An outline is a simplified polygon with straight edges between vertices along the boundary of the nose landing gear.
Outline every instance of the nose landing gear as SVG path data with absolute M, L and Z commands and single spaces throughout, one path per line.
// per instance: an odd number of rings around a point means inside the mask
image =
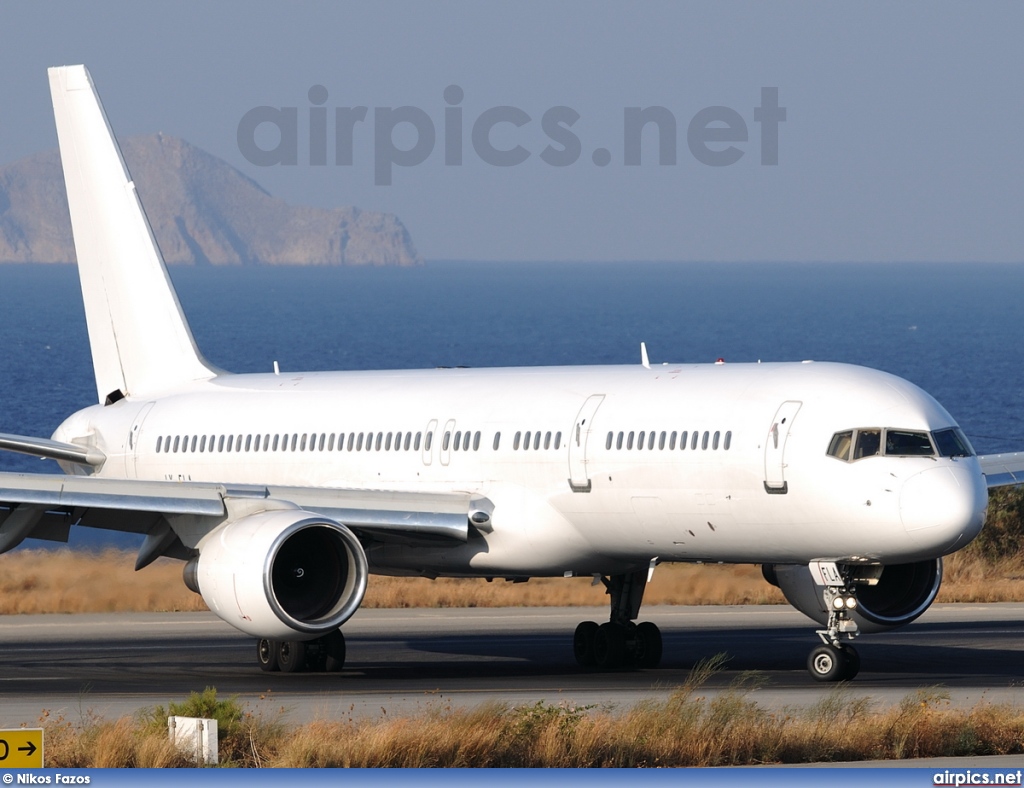
M 858 625 L 852 618 L 853 611 L 857 608 L 856 585 L 850 581 L 846 571 L 839 570 L 824 588 L 822 598 L 828 614 L 826 629 L 816 631 L 824 644 L 813 649 L 807 660 L 807 667 L 810 674 L 817 681 L 828 682 L 852 680 L 860 670 L 860 657 L 855 648 L 846 641 L 851 641 L 859 635 Z
M 600 625 L 592 621 L 581 622 L 576 629 L 573 640 L 573 651 L 578 664 L 585 668 L 615 669 L 625 667 L 654 668 L 660 663 L 663 647 L 660 629 L 651 622 L 633 623 L 638 616 L 648 576 L 648 569 L 637 572 L 601 578 L 610 597 L 610 620 Z

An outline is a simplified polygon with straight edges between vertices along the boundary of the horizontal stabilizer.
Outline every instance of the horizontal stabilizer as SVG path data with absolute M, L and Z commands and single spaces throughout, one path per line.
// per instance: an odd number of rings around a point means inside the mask
M 102 465 L 106 459 L 104 453 L 95 448 L 63 443 L 47 439 L 7 434 L 0 434 L 0 450 L 4 450 L 49 459 L 68 462 L 95 467 Z

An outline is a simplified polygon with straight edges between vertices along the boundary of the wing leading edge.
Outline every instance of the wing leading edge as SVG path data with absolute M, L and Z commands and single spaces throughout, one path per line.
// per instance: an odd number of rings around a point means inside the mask
M 143 566 L 161 555 L 187 559 L 201 539 L 222 524 L 232 520 L 237 509 L 253 510 L 291 507 L 318 514 L 341 523 L 366 540 L 420 542 L 466 542 L 470 535 L 470 516 L 477 528 L 489 521 L 490 503 L 466 493 L 426 493 L 273 486 L 230 485 L 194 482 L 161 482 L 58 475 L 0 473 L 0 553 L 7 552 L 27 538 L 66 542 L 72 525 L 148 535 L 139 560 L 147 553 Z

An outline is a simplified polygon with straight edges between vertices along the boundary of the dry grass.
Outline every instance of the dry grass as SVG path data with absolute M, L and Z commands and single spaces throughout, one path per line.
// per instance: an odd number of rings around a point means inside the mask
M 226 715 L 231 721 L 221 725 L 221 763 L 232 767 L 654 767 L 713 766 L 1016 754 L 1024 752 L 1024 709 L 982 704 L 968 710 L 952 708 L 940 693 L 923 691 L 909 695 L 894 708 L 875 711 L 841 685 L 812 708 L 777 714 L 763 709 L 749 696 L 750 677 L 711 699 L 701 694 L 703 684 L 721 663 L 721 658 L 699 665 L 684 686 L 621 711 L 539 703 L 516 708 L 492 702 L 469 710 L 438 706 L 414 717 L 315 722 L 294 728 L 244 712 L 236 700 L 217 701 L 210 716 Z M 45 718 L 47 767 L 148 766 L 187 766 L 187 760 L 167 744 L 165 710 L 156 708 L 139 720 L 87 720 L 75 728 L 65 720 Z M 210 701 L 212 689 L 200 696 Z
M 184 588 L 180 562 L 162 559 L 141 572 L 133 571 L 134 555 L 115 551 L 94 554 L 57 551 L 23 550 L 0 556 L 0 614 L 197 611 L 207 610 L 201 598 Z M 604 606 L 608 602 L 602 585 L 593 586 L 588 578 L 534 579 L 527 583 L 441 578 L 436 580 L 373 576 L 363 606 L 369 608 L 460 607 Z M 659 566 L 645 594 L 644 605 L 704 605 L 777 604 L 786 602 L 779 591 L 765 582 L 757 565 L 679 565 Z M 946 559 L 945 576 L 939 602 L 981 602 L 1024 601 L 1024 554 L 993 560 L 966 550 Z
M 134 554 L 112 551 L 97 554 L 57 551 L 22 550 L 0 556 L 0 614 L 38 613 L 198 611 L 207 609 L 201 598 L 188 591 L 181 582 L 182 563 L 162 558 L 140 573 L 133 572 Z M 968 548 L 946 559 L 943 585 L 938 598 L 939 602 L 983 602 L 1024 601 L 1024 489 L 1005 488 L 991 492 L 988 522 L 980 537 Z M 372 577 L 363 606 L 371 608 L 436 607 L 603 606 L 607 603 L 603 586 L 592 586 L 589 578 L 536 579 L 524 584 L 500 581 Z M 644 604 L 695 605 L 775 604 L 786 602 L 779 591 L 764 581 L 757 565 L 678 565 L 659 566 L 645 594 Z

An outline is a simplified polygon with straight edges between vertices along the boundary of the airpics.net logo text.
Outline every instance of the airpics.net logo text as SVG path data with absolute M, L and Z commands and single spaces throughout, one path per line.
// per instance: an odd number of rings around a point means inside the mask
M 392 185 L 395 167 L 413 167 L 428 161 L 438 144 L 438 125 L 427 111 L 415 106 L 381 107 L 337 106 L 329 113 L 327 88 L 316 84 L 308 90 L 308 108 L 257 106 L 245 113 L 237 125 L 237 144 L 242 156 L 255 166 L 295 166 L 301 163 L 316 166 L 352 166 L 358 141 L 368 140 L 372 147 L 375 185 Z M 443 92 L 443 120 L 439 123 L 444 166 L 461 167 L 468 156 L 465 137 L 468 130 L 469 148 L 480 161 L 499 168 L 521 165 L 534 155 L 551 167 L 575 166 L 584 154 L 584 144 L 573 128 L 582 115 L 567 105 L 552 106 L 540 115 L 539 125 L 547 144 L 537 152 L 523 145 L 536 118 L 519 107 L 505 105 L 489 107 L 472 118 L 465 117 L 463 88 L 450 84 Z M 727 106 L 707 106 L 691 116 L 685 127 L 685 142 L 692 158 L 709 167 L 727 167 L 742 159 L 750 142 L 750 128 L 743 114 Z M 676 166 L 679 128 L 675 114 L 663 105 L 625 107 L 622 112 L 621 164 L 632 167 L 656 161 L 657 166 Z M 779 161 L 779 125 L 787 120 L 787 108 L 779 106 L 777 87 L 761 87 L 759 103 L 748 117 L 758 128 L 761 166 L 776 166 Z M 616 157 L 609 147 L 595 147 L 590 153 L 590 162 L 599 168 L 612 164 Z M 657 143 L 644 148 L 644 131 L 653 127 L 646 139 Z M 359 130 L 372 125 L 372 137 Z

